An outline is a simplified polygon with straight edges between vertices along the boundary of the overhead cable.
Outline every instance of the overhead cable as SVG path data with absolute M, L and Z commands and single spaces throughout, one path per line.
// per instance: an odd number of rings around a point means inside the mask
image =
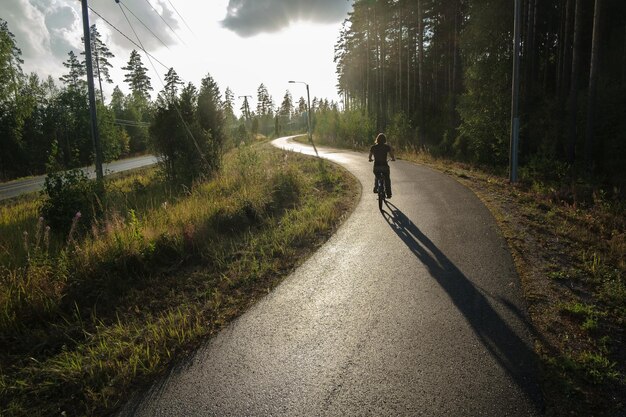
M 168 0 L 168 2 L 173 9 L 178 15 L 189 30 L 194 36 L 196 36 L 195 34 L 181 14 L 178 11 L 175 7 L 170 0 Z
M 145 0 L 150 6 L 152 9 L 161 19 L 168 27 L 177 38 L 184 44 L 186 43 L 183 40 L 177 33 L 164 18 L 155 8 L 150 2 L 149 0 Z
M 119 4 L 128 10 L 141 24 L 162 44 L 169 50 L 169 49 L 168 45 L 164 42 L 146 25 L 132 10 L 128 8 L 128 6 L 120 1 L 120 2 L 117 3 Z
M 197 151 L 204 162 L 208 166 L 209 164 L 197 141 L 192 133 L 179 108 L 175 101 L 171 101 L 187 133 L 192 140 L 194 144 Z M 133 26 L 120 4 L 120 9 L 123 14 L 136 37 L 143 51 L 148 55 L 148 59 L 160 82 L 165 90 L 165 84 L 161 78 L 153 63 L 143 45 Z M 119 0 L 115 1 L 119 4 Z
M 164 64 L 155 57 L 147 52 L 148 51 L 145 51 L 143 47 L 139 45 L 120 30 L 90 6 L 88 6 L 90 11 L 91 11 L 95 14 L 106 23 L 115 30 L 128 40 L 130 42 L 142 50 L 150 57 L 166 69 L 169 69 L 170 67 Z

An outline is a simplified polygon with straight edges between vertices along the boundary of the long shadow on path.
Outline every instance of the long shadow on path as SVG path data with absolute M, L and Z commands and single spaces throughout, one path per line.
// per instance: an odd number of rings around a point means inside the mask
M 536 382 L 538 361 L 534 352 L 528 345 L 509 325 L 490 304 L 485 296 L 479 290 L 437 247 L 400 209 L 390 202 L 386 202 L 390 213 L 385 210 L 381 213 L 392 229 L 413 253 L 428 269 L 431 275 L 446 292 L 455 305 L 464 316 L 485 347 L 530 401 L 537 413 L 543 411 L 543 403 L 539 387 Z

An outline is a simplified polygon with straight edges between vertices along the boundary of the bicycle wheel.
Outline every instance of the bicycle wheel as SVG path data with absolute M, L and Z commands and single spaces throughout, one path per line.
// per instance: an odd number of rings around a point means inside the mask
M 379 211 L 383 212 L 383 203 L 386 199 L 386 195 L 385 184 L 381 174 L 380 173 L 377 177 L 378 191 L 378 201 Z

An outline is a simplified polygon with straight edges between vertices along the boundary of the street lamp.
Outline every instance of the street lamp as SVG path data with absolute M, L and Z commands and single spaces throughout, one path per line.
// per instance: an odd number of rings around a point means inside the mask
M 317 157 L 319 155 L 312 138 L 311 125 L 311 116 L 309 86 L 306 82 L 300 81 L 296 81 L 290 80 L 289 83 L 300 83 L 305 85 L 306 86 L 307 94 L 307 121 L 308 133 L 309 141 L 313 147 L 313 148 Z

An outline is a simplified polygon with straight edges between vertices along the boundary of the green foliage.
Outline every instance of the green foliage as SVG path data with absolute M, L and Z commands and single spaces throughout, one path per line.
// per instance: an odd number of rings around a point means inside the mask
M 226 140 L 225 127 L 225 118 L 222 109 L 221 95 L 218 85 L 208 73 L 201 81 L 200 89 L 197 98 L 197 108 L 196 117 L 200 128 L 206 131 L 210 134 L 210 140 L 207 144 L 205 152 L 209 171 L 216 171 L 220 168 L 221 154 Z
M 50 226 L 53 233 L 63 236 L 68 236 L 77 226 L 82 228 L 89 227 L 99 209 L 97 202 L 97 184 L 89 179 L 82 170 L 74 169 L 75 170 L 53 172 L 47 175 L 44 188 L 45 198 L 41 208 L 41 215 Z
M 86 69 L 85 62 L 80 62 L 73 51 L 68 52 L 68 60 L 62 64 L 68 69 L 68 73 L 60 77 L 60 79 L 69 89 L 78 90 L 87 90 Z
M 150 99 L 149 92 L 153 90 L 150 79 L 147 73 L 147 69 L 142 63 L 140 54 L 135 50 L 131 51 L 129 60 L 126 66 L 121 69 L 126 71 L 124 81 L 129 85 L 134 99 L 139 102 L 146 102 Z
M 115 124 L 115 115 L 110 109 L 100 103 L 96 104 L 98 108 L 97 112 L 99 131 L 99 136 L 101 144 L 104 162 L 109 162 L 117 159 L 121 156 L 127 154 L 129 150 L 130 138 L 123 128 Z
M 249 142 L 250 140 L 250 136 L 246 129 L 245 124 L 246 123 L 241 122 L 237 128 L 234 134 L 235 143 L 239 145 L 240 144 L 245 144 Z
M 223 130 L 221 113 L 218 107 L 219 99 L 215 90 L 216 85 L 207 78 L 204 82 L 200 95 L 192 84 L 188 84 L 182 91 L 178 98 L 173 90 L 160 95 L 158 100 L 153 123 L 150 127 L 154 149 L 162 158 L 162 163 L 166 176 L 171 183 L 175 184 L 189 186 L 197 179 L 210 176 L 214 172 L 219 169 L 220 163 L 223 135 Z M 221 136 L 213 137 L 212 132 Z
M 416 141 L 414 139 L 414 131 L 407 116 L 402 112 L 401 112 L 394 115 L 391 121 L 391 125 L 389 127 L 387 132 L 389 139 L 394 142 L 394 146 L 400 149 L 404 149 L 411 148 Z
M 355 146 L 360 147 L 372 143 L 376 133 L 374 129 L 375 122 L 366 114 L 359 110 L 353 110 L 341 112 L 334 105 L 320 108 L 316 111 L 314 119 L 314 133 L 319 140 L 323 143 L 342 146 Z
M 462 121 L 459 127 L 460 140 L 455 150 L 463 156 L 480 163 L 494 165 L 506 165 L 508 161 L 510 122 L 510 86 L 511 58 L 509 49 L 511 20 L 510 13 L 499 7 L 494 7 L 486 2 L 475 2 L 471 8 L 472 18 L 464 29 L 462 43 L 466 65 L 464 75 L 465 92 L 460 98 L 458 109 Z M 490 31 L 484 31 L 485 25 L 489 25 Z

